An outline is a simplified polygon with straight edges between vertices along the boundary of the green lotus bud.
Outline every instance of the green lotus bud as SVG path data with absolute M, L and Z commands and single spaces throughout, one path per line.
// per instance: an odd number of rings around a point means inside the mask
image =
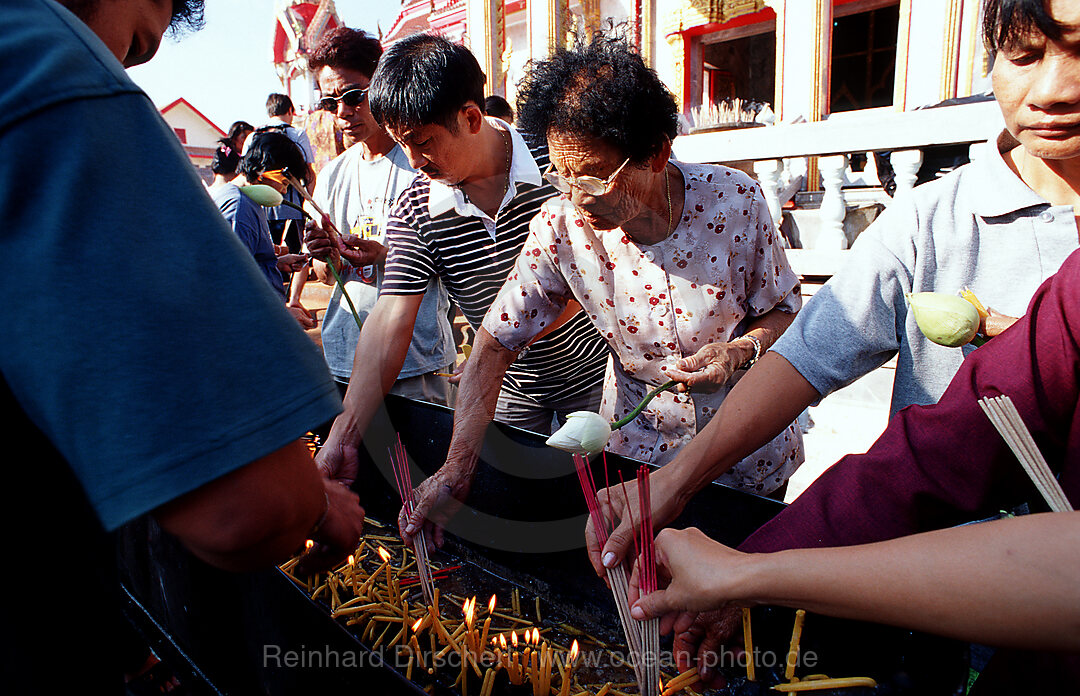
M 972 303 L 960 296 L 951 294 L 928 292 L 909 293 L 906 296 L 917 324 L 924 335 L 933 342 L 948 347 L 958 347 L 969 343 L 977 334 L 980 324 L 980 317 L 978 311 Z
M 597 413 L 588 411 L 580 411 L 569 414 L 565 424 L 547 439 L 546 445 L 575 454 L 590 455 L 602 451 L 611 434 L 611 428 L 608 422 Z
M 271 186 L 260 184 L 253 184 L 240 187 L 240 191 L 257 204 L 266 207 L 276 207 L 282 205 L 284 199 L 282 194 Z

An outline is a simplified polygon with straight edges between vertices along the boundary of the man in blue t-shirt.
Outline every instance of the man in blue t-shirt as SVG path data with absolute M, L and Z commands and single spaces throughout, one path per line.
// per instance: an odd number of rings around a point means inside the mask
M 111 531 L 147 513 L 202 560 L 225 569 L 261 568 L 288 556 L 310 535 L 338 555 L 355 546 L 364 517 L 355 493 L 320 478 L 300 436 L 334 416 L 341 406 L 321 356 L 292 319 L 204 191 L 177 140 L 148 97 L 127 77 L 122 68 L 150 60 L 167 28 L 201 18 L 202 0 L 66 0 L 77 16 L 52 0 L 0 0 L 0 148 L 3 152 L 0 193 L 0 252 L 31 261 L 3 275 L 5 337 L 0 348 L 0 402 L 6 415 L 0 426 L 7 442 L 25 441 L 32 452 L 7 466 L 0 525 L 21 540 L 9 548 L 10 567 L 33 581 L 29 591 L 43 601 L 25 603 L 23 592 L 0 604 L 0 623 L 13 638 L 0 659 L 0 679 L 11 693 L 123 692 L 114 646 L 121 619 Z M 74 588 L 80 600 L 77 619 L 60 609 Z M 100 177 L 101 171 L 125 172 L 124 183 Z M 101 273 L 121 265 L 125 273 Z

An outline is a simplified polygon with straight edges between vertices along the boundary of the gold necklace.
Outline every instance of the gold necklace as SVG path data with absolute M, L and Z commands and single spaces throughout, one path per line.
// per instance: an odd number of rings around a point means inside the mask
M 508 130 L 503 132 L 505 136 L 504 145 L 507 165 L 506 179 L 504 193 L 504 198 L 509 189 L 511 173 L 512 159 L 510 143 L 511 143 L 511 136 Z
M 672 232 L 672 203 L 670 193 L 670 180 L 665 165 L 665 182 L 668 211 L 668 217 L 665 237 Z

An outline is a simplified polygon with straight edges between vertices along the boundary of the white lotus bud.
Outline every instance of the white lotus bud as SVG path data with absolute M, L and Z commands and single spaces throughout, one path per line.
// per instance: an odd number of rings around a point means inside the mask
M 241 192 L 259 205 L 266 207 L 276 207 L 282 205 L 284 199 L 282 194 L 271 186 L 260 184 L 253 184 L 240 187 Z
M 591 455 L 603 450 L 611 434 L 611 429 L 607 420 L 595 412 L 585 411 L 579 411 L 570 413 L 565 424 L 547 439 L 546 444 L 551 447 L 563 450 L 574 454 Z
M 969 343 L 977 334 L 980 323 L 979 312 L 971 302 L 957 295 L 931 292 L 907 293 L 907 299 L 917 324 L 924 335 L 933 342 L 948 347 L 958 347 Z

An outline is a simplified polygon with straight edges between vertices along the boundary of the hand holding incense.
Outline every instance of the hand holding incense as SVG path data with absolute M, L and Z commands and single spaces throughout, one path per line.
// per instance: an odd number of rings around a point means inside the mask
M 416 505 L 407 453 L 398 434 L 396 446 L 390 451 L 390 457 L 400 498 L 404 509 L 411 517 Z M 435 589 L 428 558 L 428 551 L 426 534 L 422 527 L 414 536 L 414 550 L 417 560 L 417 569 L 420 577 L 422 590 L 425 602 L 430 606 L 435 602 Z

